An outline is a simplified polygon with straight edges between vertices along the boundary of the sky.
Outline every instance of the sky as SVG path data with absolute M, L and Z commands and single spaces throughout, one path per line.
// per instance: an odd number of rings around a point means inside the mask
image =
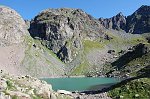
M 135 11 L 141 6 L 144 5 L 149 5 L 150 7 L 150 0 L 0 0 L 0 5 L 4 5 L 10 7 L 18 12 L 24 19 L 28 19 L 28 20 L 32 19 L 40 12 L 45 9 L 50 8 L 77 8 L 81 9 L 96 18 L 104 17 L 102 18 L 109 18 L 119 13 L 120 12 L 122 12 L 125 16 L 130 15 Z

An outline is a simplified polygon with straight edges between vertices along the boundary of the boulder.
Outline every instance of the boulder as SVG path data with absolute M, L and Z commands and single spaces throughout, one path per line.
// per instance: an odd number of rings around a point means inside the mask
M 0 81 L 0 91 L 4 91 L 7 87 L 7 85 L 6 80 L 1 78 Z
M 57 93 L 68 95 L 72 95 L 72 92 L 64 90 L 57 90 Z

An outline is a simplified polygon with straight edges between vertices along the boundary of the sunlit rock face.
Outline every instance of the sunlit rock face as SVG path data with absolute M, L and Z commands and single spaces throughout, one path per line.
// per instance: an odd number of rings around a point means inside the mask
M 11 43 L 19 43 L 24 41 L 24 35 L 28 34 L 27 28 L 25 23 L 21 16 L 14 10 L 8 7 L 2 6 L 0 6 L 0 39 L 2 42 L 6 41 L 4 42 Z

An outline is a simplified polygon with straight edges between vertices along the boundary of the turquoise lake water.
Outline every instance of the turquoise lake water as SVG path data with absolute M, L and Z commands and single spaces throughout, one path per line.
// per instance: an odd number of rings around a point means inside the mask
M 53 90 L 57 91 L 55 90 L 61 90 L 76 91 L 88 91 L 95 90 L 99 90 L 103 88 L 105 88 L 111 85 L 119 82 L 119 79 L 115 78 L 102 78 L 98 77 L 100 78 L 96 77 L 82 77 L 78 78 L 45 78 L 41 79 L 52 85 L 53 89 Z

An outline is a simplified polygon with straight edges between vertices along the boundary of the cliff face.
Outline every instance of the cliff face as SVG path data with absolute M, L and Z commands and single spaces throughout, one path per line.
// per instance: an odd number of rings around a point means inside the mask
M 150 32 L 150 6 L 142 6 L 131 15 L 127 17 L 127 22 L 126 31 L 130 33 L 136 34 L 140 34 Z
M 104 37 L 105 36 L 103 30 L 103 28 L 99 22 L 95 19 L 81 10 L 79 9 L 71 9 L 64 8 L 60 9 L 48 9 L 43 11 L 38 15 L 31 21 L 30 34 L 31 32 L 32 37 L 38 37 L 42 39 L 43 40 L 43 44 L 49 48 L 51 50 L 65 63 L 70 62 L 75 58 L 79 51 L 79 50 L 83 48 L 83 46 L 82 41 L 86 39 L 93 40 L 100 37 Z
M 122 15 L 124 14 L 120 13 L 115 16 L 111 18 L 103 19 L 104 18 L 99 18 L 100 23 L 106 28 L 108 29 L 123 30 L 127 32 L 127 33 L 140 34 L 150 32 L 150 6 L 142 6 L 131 15 L 126 17 Z
M 109 29 L 121 30 L 125 30 L 126 28 L 126 17 L 121 13 L 117 14 L 118 15 L 111 17 L 113 18 L 102 19 L 104 18 L 99 18 L 100 23 L 106 28 Z

